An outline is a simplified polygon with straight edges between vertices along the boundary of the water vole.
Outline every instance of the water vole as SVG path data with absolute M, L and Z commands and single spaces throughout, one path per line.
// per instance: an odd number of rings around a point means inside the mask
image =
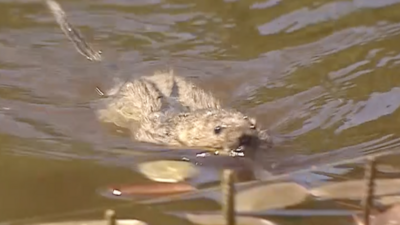
M 100 107 L 96 109 L 96 114 L 101 121 L 111 123 L 130 130 L 134 139 L 138 141 L 173 146 L 182 146 L 233 151 L 242 151 L 250 147 L 257 148 L 261 142 L 271 145 L 271 140 L 266 130 L 259 130 L 255 119 L 235 110 L 222 107 L 220 101 L 211 94 L 183 77 L 175 75 L 171 70 L 167 72 L 158 72 L 150 76 L 144 76 L 118 84 L 108 94 L 106 98 L 100 100 Z M 77 50 L 88 59 L 92 61 L 102 61 L 101 52 L 94 51 L 91 47 L 68 22 L 65 13 L 57 2 L 50 0 L 46 0 L 47 5 L 64 33 L 74 44 Z
M 198 87 L 198 86 L 182 77 L 176 76 L 171 70 L 166 72 L 157 72 L 150 76 L 145 76 L 127 81 L 121 84 L 117 84 L 112 90 L 113 94 L 103 101 L 103 109 L 99 110 L 97 114 L 102 121 L 106 122 L 110 122 L 122 127 L 128 127 L 129 125 L 127 121 L 132 120 L 139 121 L 146 117 L 151 113 L 158 112 L 186 112 L 209 108 L 216 109 L 222 108 L 220 102 L 212 94 Z
M 198 147 L 208 149 L 241 151 L 248 147 L 256 148 L 261 141 L 271 143 L 268 135 L 257 127 L 256 120 L 236 110 L 222 107 L 220 101 L 208 92 L 182 77 L 176 75 L 171 71 L 166 72 L 158 72 L 150 76 L 144 76 L 124 83 L 115 94 L 104 100 L 104 104 L 97 112 L 99 119 L 105 122 L 113 123 L 121 127 L 125 127 L 131 130 L 133 139 L 139 141 L 174 146 Z

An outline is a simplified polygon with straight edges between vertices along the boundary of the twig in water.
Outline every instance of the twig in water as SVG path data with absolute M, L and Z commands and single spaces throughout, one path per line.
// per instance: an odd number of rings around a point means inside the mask
M 396 148 L 380 153 L 375 153 L 365 156 L 328 163 L 321 166 L 312 166 L 299 170 L 292 171 L 284 173 L 277 175 L 272 175 L 271 177 L 263 179 L 262 181 L 249 181 L 236 184 L 239 188 L 251 186 L 257 184 L 264 184 L 265 182 L 269 182 L 291 177 L 298 174 L 315 171 L 322 168 L 327 167 L 331 167 L 348 163 L 360 162 L 361 161 L 372 157 L 375 158 L 392 155 L 396 155 L 400 154 L 400 150 L 397 148 Z M 117 204 L 112 207 L 117 208 L 123 208 L 130 207 L 139 203 L 144 204 L 152 204 L 175 200 L 180 199 L 184 199 L 188 197 L 197 196 L 203 196 L 207 194 L 218 190 L 218 187 L 211 187 L 200 190 L 195 193 L 176 194 L 165 197 L 161 197 L 154 199 Z M 85 210 L 79 210 L 66 212 L 58 214 L 39 216 L 28 218 L 16 220 L 7 221 L 1 222 L 12 225 L 22 223 L 32 223 L 39 220 L 60 218 L 61 217 L 82 215 L 84 214 L 98 212 L 107 209 L 103 206 L 101 207 L 93 208 L 89 208 Z
M 101 61 L 102 59 L 101 55 L 101 51 L 97 51 L 93 49 L 92 48 L 84 39 L 75 28 L 73 28 L 69 22 L 68 23 L 67 17 L 65 12 L 57 2 L 53 0 L 46 0 L 46 3 L 49 9 L 55 18 L 61 29 L 68 38 L 74 45 L 78 52 L 87 58 L 88 60 L 93 61 Z
M 107 225 L 116 225 L 116 214 L 114 210 L 109 209 L 105 211 L 104 216 L 105 219 L 107 223 Z
M 363 219 L 364 225 L 370 225 L 370 219 L 371 209 L 373 206 L 373 198 L 375 194 L 375 190 L 376 164 L 376 158 L 374 157 L 368 157 L 367 160 L 365 171 L 366 188 L 366 192 L 363 201 Z
M 347 159 L 329 163 L 318 165 L 317 166 L 313 165 L 303 169 L 300 169 L 283 173 L 264 178 L 262 180 L 248 181 L 243 182 L 236 184 L 236 188 L 242 188 L 251 186 L 264 184 L 268 182 L 280 180 L 289 178 L 298 174 L 309 172 L 317 171 L 324 168 L 351 163 L 359 162 L 371 157 L 376 157 L 374 158 L 381 157 L 391 155 L 396 155 L 400 154 L 400 149 L 396 148 L 382 152 L 378 153 L 374 153 L 367 156 L 362 156 L 350 159 Z M 200 190 L 195 193 L 188 193 L 172 195 L 165 197 L 161 197 L 153 199 L 147 199 L 139 202 L 142 204 L 150 204 L 161 203 L 167 201 L 171 201 L 175 200 L 195 196 L 193 195 L 199 196 L 203 196 L 211 192 L 217 191 L 219 187 L 211 187 Z
M 235 225 L 236 223 L 235 208 L 235 199 L 234 178 L 234 174 L 232 170 L 224 170 L 223 173 L 223 177 L 221 185 L 223 197 L 223 216 L 225 217 L 226 225 Z
M 98 94 L 102 97 L 108 97 L 105 93 L 105 92 L 100 89 L 100 88 L 96 86 L 96 88 L 95 89 Z
M 53 0 L 46 0 L 46 4 L 49 9 L 55 18 L 60 27 L 63 32 L 67 37 L 74 45 L 77 51 L 91 61 L 102 61 L 101 51 L 97 51 L 92 48 L 88 43 L 79 33 L 76 29 L 72 27 L 72 25 L 68 22 L 67 17 L 65 12 L 57 2 Z M 96 87 L 96 91 L 99 95 L 103 97 L 107 97 L 103 91 L 98 87 Z

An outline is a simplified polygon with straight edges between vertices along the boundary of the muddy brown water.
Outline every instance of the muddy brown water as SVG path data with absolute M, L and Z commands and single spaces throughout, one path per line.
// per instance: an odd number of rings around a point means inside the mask
M 112 206 L 121 202 L 98 195 L 96 189 L 114 183 L 128 183 L 146 181 L 143 177 L 131 170 L 130 166 L 134 161 L 128 152 L 143 150 L 150 151 L 152 146 L 134 143 L 115 128 L 102 125 L 96 120 L 90 107 L 99 98 L 94 90 L 96 84 L 106 88 L 113 76 L 125 77 L 151 74 L 153 70 L 173 68 L 180 75 L 193 77 L 203 86 L 211 90 L 228 104 L 256 116 L 263 126 L 271 128 L 275 133 L 292 137 L 290 143 L 270 150 L 276 157 L 299 155 L 305 157 L 326 153 L 324 160 L 329 161 L 331 152 L 339 160 L 395 148 L 399 145 L 400 65 L 400 0 L 313 1 L 263 0 L 224 1 L 218 0 L 135 0 L 59 1 L 67 12 L 71 21 L 95 46 L 103 51 L 106 61 L 101 63 L 89 62 L 79 55 L 64 36 L 40 0 L 0 0 L 0 222 L 103 206 Z M 162 214 L 162 210 L 148 206 L 132 206 L 125 211 L 134 218 L 146 220 L 151 224 L 189 224 L 189 222 Z M 175 205 L 187 208 L 217 209 L 213 201 L 193 201 Z M 351 169 L 329 171 L 345 176 Z M 310 175 L 300 179 L 329 179 L 322 175 L 314 177 Z M 307 223 L 311 221 L 289 219 L 287 223 Z M 305 168 L 308 164 L 288 164 L 295 168 Z M 285 152 L 286 156 L 279 156 L 279 151 Z

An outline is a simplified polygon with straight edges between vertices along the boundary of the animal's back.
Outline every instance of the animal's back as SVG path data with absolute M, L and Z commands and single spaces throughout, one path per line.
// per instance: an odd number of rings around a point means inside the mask
M 99 108 L 97 112 L 99 119 L 105 122 L 112 123 L 121 127 L 129 127 L 132 121 L 140 121 L 144 116 L 161 110 L 163 104 L 160 92 L 152 83 L 142 79 L 137 79 L 123 84 L 116 93 L 104 99 L 101 99 Z
M 258 128 L 254 119 L 234 110 L 222 109 L 219 101 L 210 93 L 204 90 L 182 77 L 175 76 L 171 70 L 167 72 L 158 72 L 151 76 L 143 77 L 119 84 L 107 92 L 108 98 L 100 100 L 100 107 L 97 111 L 99 119 L 105 122 L 113 123 L 121 127 L 132 128 L 132 122 L 138 122 L 139 126 L 135 139 L 142 141 L 170 145 L 191 146 L 241 151 L 245 148 L 257 146 L 260 139 L 269 143 L 269 135 Z M 57 2 L 50 0 L 45 1 L 61 28 L 68 38 L 73 41 L 78 51 L 90 60 L 101 60 L 99 52 L 94 51 L 78 33 L 67 21 L 66 15 Z
M 142 78 L 148 80 L 155 84 L 159 90 L 165 97 L 174 99 L 190 111 L 194 111 L 200 109 L 206 109 L 211 108 L 216 109 L 221 108 L 221 102 L 217 99 L 209 92 L 200 88 L 199 86 L 185 78 L 180 76 L 175 75 L 171 69 L 170 71 L 166 72 L 157 72 L 151 76 L 146 76 Z
M 121 127 L 130 127 L 130 123 L 133 121 L 139 122 L 147 118 L 151 113 L 178 113 L 187 112 L 210 108 L 219 109 L 221 104 L 212 94 L 200 88 L 193 83 L 182 77 L 176 75 L 171 71 L 166 72 L 157 72 L 153 75 L 149 76 L 143 76 L 124 83 L 115 94 L 106 99 L 102 99 L 102 103 L 101 108 L 97 112 L 99 119 L 105 122 L 113 123 Z

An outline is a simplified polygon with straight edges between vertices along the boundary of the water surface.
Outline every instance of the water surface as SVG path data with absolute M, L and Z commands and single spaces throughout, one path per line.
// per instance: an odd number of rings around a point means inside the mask
M 113 150 L 119 149 L 140 150 L 153 148 L 149 145 L 133 143 L 127 135 L 119 133 L 116 128 L 103 125 L 96 120 L 90 105 L 99 98 L 94 90 L 95 86 L 107 87 L 114 76 L 125 78 L 150 74 L 155 70 L 172 68 L 180 75 L 194 78 L 203 87 L 211 90 L 228 105 L 256 116 L 264 127 L 270 127 L 275 133 L 292 137 L 292 141 L 270 151 L 283 151 L 291 155 L 309 156 L 327 153 L 335 154 L 336 159 L 346 159 L 395 148 L 400 144 L 398 127 L 400 99 L 400 65 L 400 0 L 375 0 L 331 1 L 247 0 L 230 1 L 212 0 L 135 0 L 60 1 L 71 21 L 96 47 L 104 52 L 105 62 L 99 63 L 89 62 L 79 55 L 65 37 L 40 0 L 0 0 L 0 175 L 0 221 L 5 221 L 115 204 L 120 201 L 103 198 L 96 191 L 98 187 L 114 183 L 144 181 L 143 177 L 131 171 L 129 156 Z M 164 215 L 157 207 L 132 206 L 129 211 L 134 218 L 148 220 L 153 224 L 188 224 L 188 222 Z M 209 201 L 199 202 L 194 201 L 184 207 L 215 209 L 215 204 Z

